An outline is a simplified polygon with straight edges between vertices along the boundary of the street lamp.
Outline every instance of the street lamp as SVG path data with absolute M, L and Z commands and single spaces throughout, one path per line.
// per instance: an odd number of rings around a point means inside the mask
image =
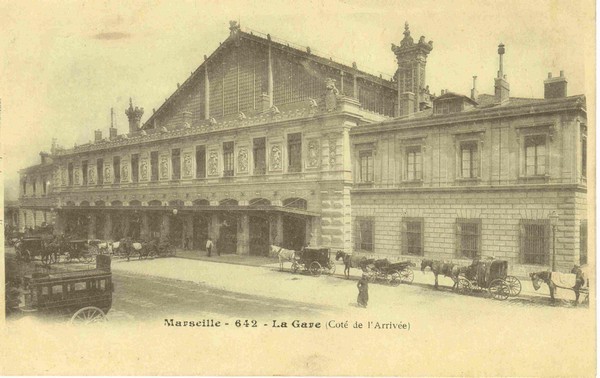
M 556 228 L 558 221 L 559 217 L 556 211 L 552 211 L 552 212 L 549 216 L 550 221 L 552 228 L 552 271 L 555 272 L 556 270 Z
M 173 209 L 172 211 L 173 215 L 177 215 L 178 211 L 177 209 Z

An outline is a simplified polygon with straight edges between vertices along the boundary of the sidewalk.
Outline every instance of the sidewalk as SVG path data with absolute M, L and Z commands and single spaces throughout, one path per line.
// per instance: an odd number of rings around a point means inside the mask
M 205 251 L 195 251 L 178 249 L 176 253 L 177 258 L 189 259 L 229 264 L 259 267 L 266 267 L 276 269 L 280 267 L 277 259 L 273 258 L 258 256 L 230 254 L 226 254 L 219 256 L 214 254 L 210 257 L 207 256 Z M 521 282 L 522 290 L 519 296 L 526 297 L 545 297 L 549 298 L 549 288 L 544 284 L 537 292 L 533 287 L 532 283 L 529 277 L 517 277 Z M 418 267 L 413 267 L 414 275 L 414 284 L 425 286 L 434 284 L 434 275 L 428 270 L 423 273 L 419 271 Z M 439 276 L 438 281 L 440 286 L 446 286 L 451 287 L 453 282 L 450 278 Z M 336 270 L 334 276 L 343 277 L 344 266 L 340 261 L 336 261 Z M 566 290 L 560 290 L 557 298 L 564 297 L 564 293 L 567 292 L 566 297 L 570 299 L 574 299 L 574 293 Z M 350 278 L 358 280 L 360 276 L 358 269 L 351 269 Z M 290 268 L 290 262 L 284 262 L 284 270 L 288 271 Z

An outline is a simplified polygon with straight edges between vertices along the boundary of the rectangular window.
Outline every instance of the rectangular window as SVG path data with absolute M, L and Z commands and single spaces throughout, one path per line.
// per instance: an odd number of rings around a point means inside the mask
M 359 151 L 359 165 L 360 163 L 359 172 L 359 178 L 360 182 L 373 182 L 373 174 L 374 168 L 373 155 L 373 151 Z
M 423 218 L 403 218 L 402 223 L 402 254 L 408 255 L 423 256 L 424 236 L 423 237 L 424 229 L 424 222 Z
M 551 238 L 551 228 L 549 220 L 521 220 L 521 230 L 520 234 L 521 238 L 521 254 L 524 264 L 549 265 L 549 254 Z
M 257 175 L 264 175 L 266 172 L 266 138 L 255 138 L 253 141 L 253 148 L 254 168 L 253 172 Z
M 288 172 L 301 172 L 301 159 L 302 155 L 301 151 L 302 147 L 301 137 L 301 133 L 296 133 L 292 134 L 288 134 Z
M 63 293 L 63 286 L 61 285 L 55 285 L 53 286 L 52 287 L 52 294 L 59 294 Z
M 139 182 L 139 154 L 132 154 L 131 157 L 131 168 L 132 182 L 136 183 Z
M 47 193 L 47 178 L 48 177 L 44 176 L 42 178 L 42 185 L 43 191 L 43 195 L 46 195 Z
M 36 195 L 36 185 L 37 181 L 35 179 L 32 183 L 32 190 L 34 195 Z
M 104 181 L 103 174 L 103 159 L 97 159 L 97 164 L 96 168 L 97 172 L 97 179 L 98 177 L 97 185 L 102 185 Z
M 172 152 L 171 160 L 172 166 L 172 179 L 175 180 L 179 180 L 181 177 L 181 168 L 180 153 L 180 149 L 173 149 Z
M 475 178 L 479 176 L 479 166 L 478 147 L 476 142 L 465 142 L 460 144 L 461 173 L 461 178 Z
M 151 181 L 158 181 L 159 174 L 158 159 L 158 151 L 152 151 L 150 156 L 151 176 Z
M 77 282 L 73 284 L 73 287 L 74 291 L 79 291 L 86 290 L 86 282 Z
M 120 183 L 121 180 L 119 179 L 121 178 L 120 171 L 120 158 L 119 156 L 115 156 L 114 158 L 113 156 L 113 165 L 114 183 Z
M 529 176 L 546 175 L 546 138 L 543 136 L 531 136 L 526 138 L 525 143 L 525 161 L 526 175 Z
M 223 176 L 234 176 L 234 142 L 223 142 L 223 159 L 224 169 Z
M 407 180 L 411 181 L 418 180 L 422 180 L 422 159 L 421 146 L 415 146 L 407 148 L 406 158 L 407 170 Z
M 83 161 L 82 162 L 82 182 L 84 186 L 88 185 L 88 162 L 89 161 L 85 160 Z
M 71 186 L 73 185 L 73 163 L 68 163 L 68 185 Z M 34 195 L 35 193 L 35 188 L 34 190 Z M 34 183 L 35 185 L 35 180 Z
M 205 178 L 206 176 L 206 153 L 205 146 L 197 146 L 196 149 L 196 178 Z
M 587 242 L 587 220 L 582 220 L 580 224 L 580 254 L 579 265 L 583 265 L 588 263 Z
M 470 259 L 474 259 L 481 256 L 481 219 L 457 219 L 456 224 L 456 238 L 457 256 Z
M 25 177 L 22 182 L 22 189 L 23 195 L 26 195 L 27 179 L 26 177 Z
M 355 248 L 357 250 L 367 251 L 374 252 L 374 220 L 371 218 L 357 218 L 356 221 Z
M 583 177 L 587 177 L 587 137 L 586 132 L 582 130 L 581 137 L 581 169 L 582 175 Z M 581 128 L 584 129 L 584 127 Z

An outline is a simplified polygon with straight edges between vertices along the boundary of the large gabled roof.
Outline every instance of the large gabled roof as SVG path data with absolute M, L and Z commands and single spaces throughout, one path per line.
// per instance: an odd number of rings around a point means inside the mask
M 353 75 L 390 89 L 396 90 L 396 84 L 394 81 L 385 79 L 382 77 L 371 74 L 354 67 L 337 62 L 331 58 L 327 58 L 311 53 L 309 47 L 304 51 L 285 42 L 276 40 L 268 34 L 264 34 L 252 31 L 248 32 L 239 30 L 235 33 L 231 33 L 229 37 L 219 45 L 219 47 L 209 56 L 204 58 L 206 59 L 165 101 L 144 123 L 140 128 L 145 129 L 150 128 L 155 117 L 159 115 L 177 96 L 202 75 L 205 64 L 220 53 L 224 49 L 239 38 L 267 45 L 271 43 L 271 47 L 316 63 L 343 71 L 347 74 Z

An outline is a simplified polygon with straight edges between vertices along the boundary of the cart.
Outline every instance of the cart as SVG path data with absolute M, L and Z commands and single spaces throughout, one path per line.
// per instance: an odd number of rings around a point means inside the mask
M 72 271 L 48 274 L 49 273 L 35 273 L 23 277 L 23 284 L 19 310 L 26 313 L 39 313 L 62 317 L 69 317 L 71 323 L 81 323 L 85 324 L 107 321 L 106 315 L 112 306 L 112 295 L 113 289 L 110 257 L 105 255 L 97 255 L 96 260 L 96 265 L 95 269 Z
M 69 240 L 68 243 L 66 259 L 70 262 L 76 259 L 80 262 L 84 262 L 89 263 L 93 262 L 94 257 L 90 251 L 88 240 Z
M 371 264 L 367 265 L 366 271 L 367 277 L 370 282 L 385 282 L 393 286 L 397 286 L 401 283 L 412 283 L 414 279 L 414 274 L 411 268 L 415 266 L 415 264 L 409 261 L 393 263 L 390 262 L 386 259 L 381 259 L 379 260 L 374 260 Z
M 309 273 L 315 276 L 317 276 L 323 273 L 334 274 L 336 267 L 334 262 L 330 257 L 330 248 L 310 247 L 303 248 L 303 250 L 296 252 L 291 268 L 293 273 L 296 273 L 301 270 Z
M 459 277 L 458 288 L 459 292 L 465 294 L 471 293 L 474 290 L 487 290 L 492 298 L 499 300 L 505 300 L 512 296 L 517 296 L 521 291 L 522 286 L 520 280 L 513 276 L 508 275 L 508 261 L 487 259 L 483 260 L 476 259 L 467 269 L 467 273 L 463 276 Z
M 27 262 L 33 260 L 36 256 L 40 256 L 42 263 L 47 265 L 56 261 L 51 250 L 48 246 L 49 242 L 45 238 L 37 236 L 39 237 L 26 237 L 15 243 L 15 251 L 17 259 Z

